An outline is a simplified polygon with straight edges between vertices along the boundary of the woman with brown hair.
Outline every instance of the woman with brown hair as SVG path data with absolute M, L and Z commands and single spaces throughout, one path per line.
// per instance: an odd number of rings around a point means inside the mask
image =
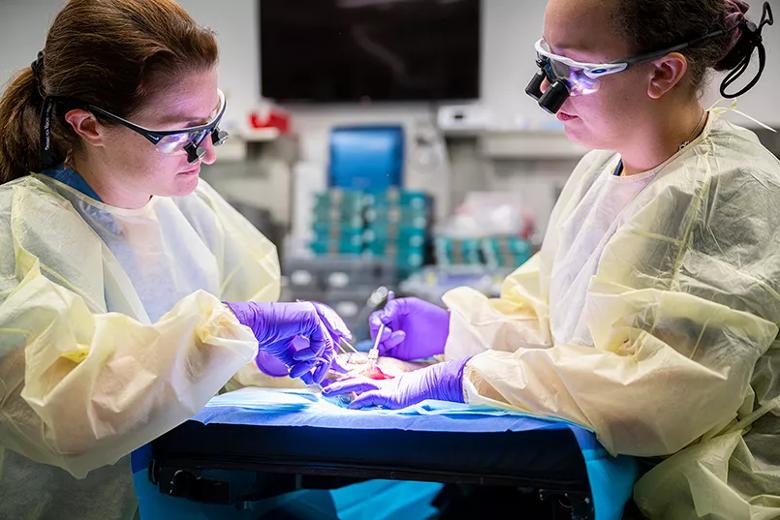
M 215 161 L 214 149 L 226 136 L 218 127 L 227 103 L 217 84 L 217 45 L 213 33 L 199 26 L 172 0 L 70 0 L 54 20 L 44 48 L 32 65 L 15 76 L 0 100 L 0 398 L 0 518 L 65 516 L 71 518 L 131 518 L 136 511 L 127 454 L 190 417 L 227 383 L 244 384 L 254 379 L 258 369 L 319 382 L 332 365 L 335 344 L 350 333 L 333 311 L 315 302 L 272 303 L 279 295 L 279 267 L 275 247 L 199 178 L 200 165 Z
M 568 138 L 594 149 L 583 157 L 566 184 L 553 211 L 541 251 L 504 281 L 500 298 L 489 299 L 467 287 L 454 289 L 443 296 L 449 311 L 416 299 L 395 299 L 370 319 L 375 336 L 382 328 L 380 354 L 412 358 L 444 353 L 448 361 L 389 381 L 344 380 L 333 384 L 327 393 L 363 392 L 351 405 L 401 407 L 429 398 L 512 407 L 536 415 L 564 418 L 592 429 L 609 452 L 642 457 L 648 469 L 635 486 L 633 499 L 647 517 L 661 519 L 780 519 L 780 161 L 758 142 L 756 134 L 722 119 L 723 109 L 705 110 L 700 101 L 706 70 L 729 71 L 720 87 L 725 98 L 739 96 L 755 84 L 767 60 L 760 32 L 773 22 L 770 4 L 764 3 L 756 24 L 747 18 L 748 3 L 738 0 L 548 0 L 542 37 L 536 44 L 538 71 L 527 92 L 562 122 Z M 740 78 L 757 53 L 758 75 Z

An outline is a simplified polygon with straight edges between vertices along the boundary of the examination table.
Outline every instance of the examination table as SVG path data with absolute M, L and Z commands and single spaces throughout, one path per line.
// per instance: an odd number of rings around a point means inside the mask
M 537 419 L 511 410 L 430 401 L 402 410 L 348 410 L 336 401 L 308 391 L 246 388 L 214 397 L 195 417 L 133 453 L 132 459 L 135 484 L 142 518 L 344 518 L 423 518 L 435 514 L 442 517 L 467 517 L 464 500 L 500 496 L 500 490 L 511 490 L 533 496 L 537 502 L 550 504 L 548 518 L 597 519 L 619 519 L 637 476 L 637 465 L 632 457 L 611 457 L 597 442 L 592 432 L 568 422 Z M 539 513 L 524 515 L 522 503 L 509 501 L 517 505 L 515 518 L 538 518 Z M 489 488 L 499 495 L 485 494 Z

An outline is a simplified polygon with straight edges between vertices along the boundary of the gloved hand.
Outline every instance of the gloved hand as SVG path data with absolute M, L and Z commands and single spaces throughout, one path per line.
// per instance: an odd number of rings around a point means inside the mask
M 377 405 L 392 409 L 407 407 L 427 399 L 433 399 L 463 403 L 463 370 L 470 357 L 461 359 L 443 362 L 418 370 L 406 373 L 394 379 L 374 380 L 364 377 L 349 378 L 329 384 L 323 390 L 323 396 L 332 396 L 352 392 L 361 394 L 348 406 L 354 409 Z
M 392 291 L 388 295 L 388 301 L 383 309 L 372 313 L 368 320 L 372 339 L 375 339 L 381 324 L 386 324 L 379 344 L 379 355 L 393 357 L 403 360 L 420 359 L 443 353 L 449 330 L 449 311 L 438 306 L 415 297 L 395 299 Z
M 342 338 L 350 341 L 351 333 L 344 323 L 333 310 L 322 304 L 310 302 L 278 303 L 272 302 L 225 302 L 242 324 L 251 328 L 258 342 L 259 349 L 256 361 L 259 369 L 272 376 L 290 375 L 292 377 L 302 377 L 306 383 L 322 381 L 329 369 L 333 367 L 337 347 Z

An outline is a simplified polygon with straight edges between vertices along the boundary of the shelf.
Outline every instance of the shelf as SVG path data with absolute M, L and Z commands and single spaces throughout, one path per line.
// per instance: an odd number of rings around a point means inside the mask
M 217 162 L 236 162 L 246 160 L 246 144 L 243 138 L 241 136 L 231 137 L 227 141 L 216 149 L 216 157 Z
M 277 138 L 281 134 L 277 128 L 252 128 L 250 129 L 246 129 L 241 132 L 241 138 L 247 142 L 262 142 L 271 141 Z
M 577 159 L 586 153 L 588 149 L 569 140 L 562 132 L 523 130 L 488 130 L 483 132 L 480 137 L 480 142 L 483 153 L 488 157 L 494 159 Z
M 245 129 L 235 132 L 217 151 L 217 161 L 226 162 L 244 161 L 247 157 L 247 146 L 253 143 L 261 143 L 275 141 L 280 135 L 279 129 L 273 128 L 268 128 L 256 129 Z

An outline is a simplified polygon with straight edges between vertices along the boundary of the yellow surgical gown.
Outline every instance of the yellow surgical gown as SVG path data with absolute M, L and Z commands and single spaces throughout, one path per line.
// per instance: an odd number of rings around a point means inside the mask
M 182 197 L 154 197 L 140 209 L 120 209 L 102 204 L 45 175 L 32 174 L 0 186 L 0 518 L 64 516 L 70 518 L 115 518 L 132 516 L 135 508 L 129 464 L 125 455 L 192 416 L 240 370 L 250 364 L 258 348 L 250 329 L 242 326 L 220 300 L 275 300 L 279 294 L 280 273 L 275 247 L 202 180 L 192 194 Z
M 506 279 L 499 299 L 488 299 L 467 287 L 451 290 L 443 299 L 452 312 L 446 356 L 473 355 L 465 370 L 464 392 L 467 402 L 508 405 L 537 415 L 562 417 L 592 428 L 609 452 L 640 456 L 655 464 L 636 484 L 634 498 L 644 514 L 656 519 L 780 519 L 780 343 L 777 339 L 780 320 L 780 161 L 762 146 L 752 132 L 728 123 L 712 110 L 702 135 L 653 171 L 622 177 L 612 175 L 620 157 L 607 151 L 592 151 L 578 164 L 556 205 L 541 251 Z

